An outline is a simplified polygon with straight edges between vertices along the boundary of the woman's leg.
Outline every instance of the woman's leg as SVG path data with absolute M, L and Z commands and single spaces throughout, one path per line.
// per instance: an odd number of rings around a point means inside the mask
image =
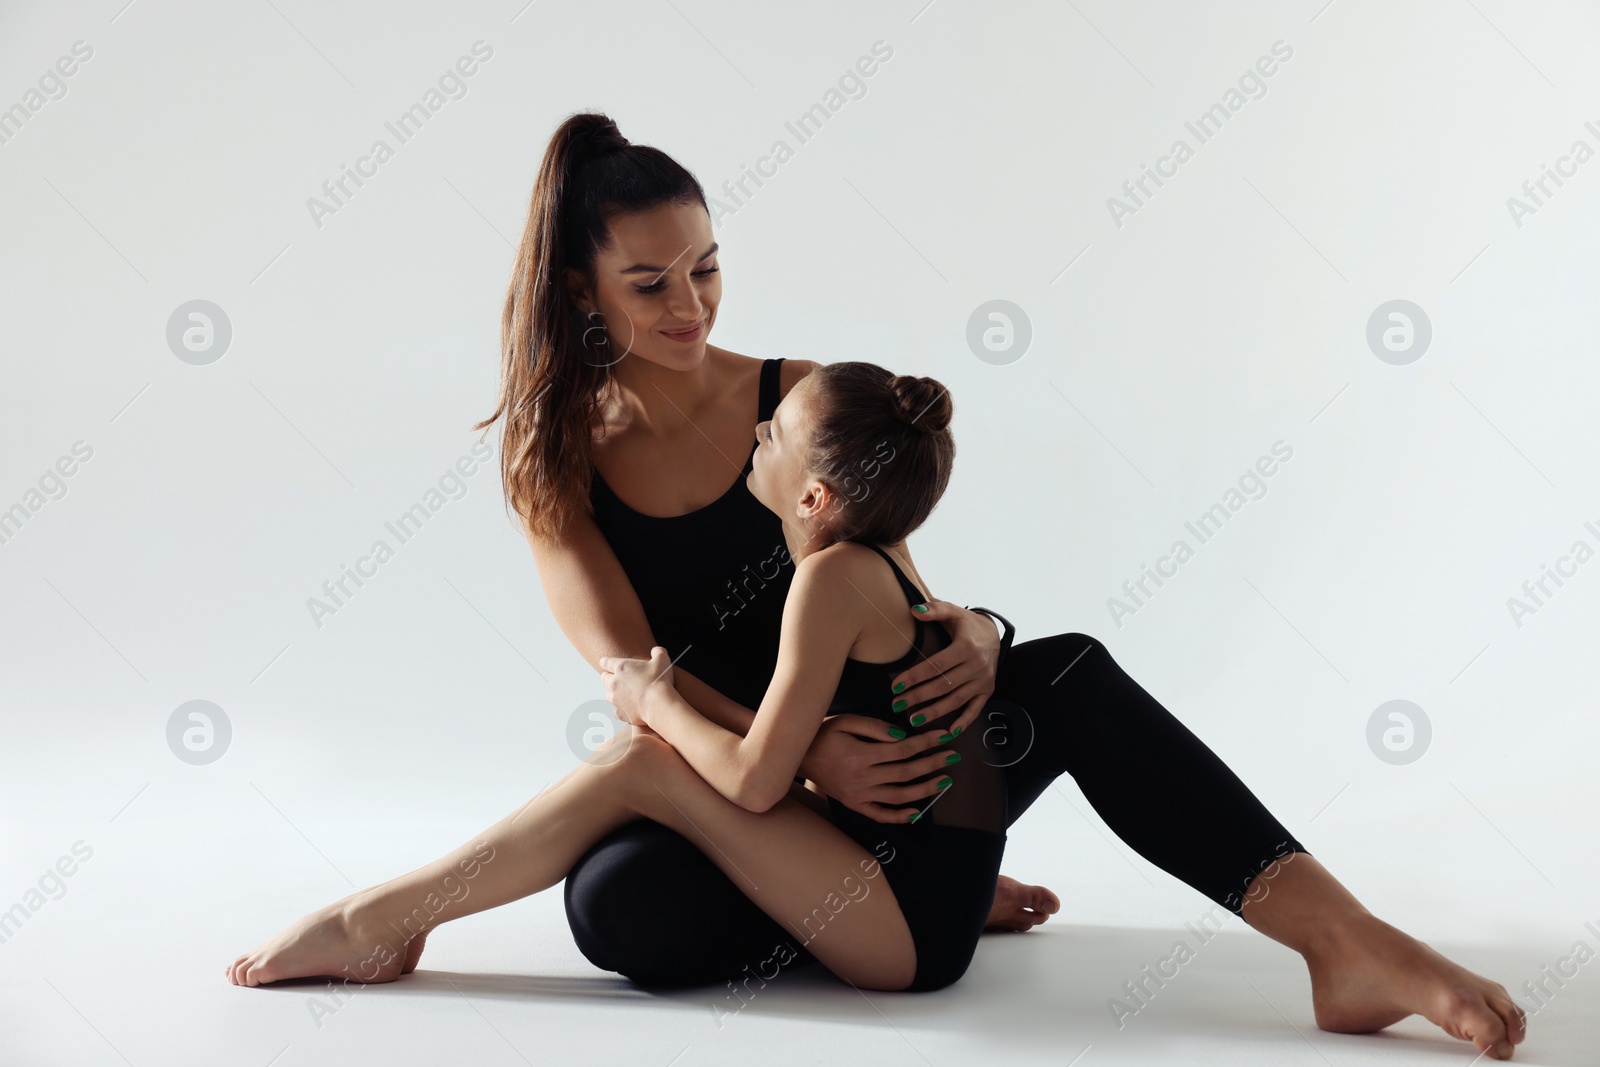
M 1006 768 L 1010 826 L 1058 776 L 1070 773 L 1092 806 L 1119 837 L 1142 856 L 1238 915 L 1248 883 L 1278 856 L 1306 851 L 1215 753 L 1116 664 L 1103 644 L 1085 634 L 1068 633 L 1021 643 L 1011 648 L 993 696 L 973 730 L 979 731 L 992 762 Z
M 875 857 L 805 804 L 788 797 L 765 813 L 752 813 L 723 798 L 660 738 L 633 732 L 621 757 L 587 762 L 459 849 L 417 870 L 315 912 L 228 968 L 235 984 L 255 985 L 297 976 L 329 975 L 364 982 L 391 981 L 416 963 L 408 947 L 440 923 L 503 904 L 554 885 L 595 842 L 618 827 L 645 816 L 690 839 L 766 913 L 785 924 L 834 973 L 856 985 L 876 989 L 903 989 L 915 977 L 916 955 L 908 927 Z M 755 968 L 773 956 L 773 944 L 746 961 Z
M 1525 1037 L 1525 1015 L 1502 986 L 1467 971 L 1369 913 L 1271 814 L 1213 752 L 1118 666 L 1100 641 L 1071 632 L 1013 646 L 985 716 L 990 759 L 1007 767 L 1011 822 L 1062 773 L 1070 773 L 1107 825 L 1141 855 L 1233 912 L 1254 928 L 1303 954 L 1310 970 L 1318 1026 L 1336 1032 L 1375 1032 L 1415 1012 L 1500 1059 Z

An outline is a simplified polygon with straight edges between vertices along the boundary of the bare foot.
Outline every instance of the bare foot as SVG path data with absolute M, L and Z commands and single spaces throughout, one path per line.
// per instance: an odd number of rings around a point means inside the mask
M 1483 978 L 1448 960 L 1432 948 L 1368 913 L 1331 932 L 1316 949 L 1305 953 L 1312 983 L 1315 1018 L 1320 1029 L 1342 1033 L 1375 1033 L 1413 1013 L 1422 1015 L 1454 1037 L 1469 1041 L 1493 1059 L 1509 1059 L 1526 1034 L 1526 1015 L 1502 985 Z
M 1059 898 L 1046 887 L 1025 885 L 1003 874 L 998 877 L 994 901 L 984 929 L 991 931 L 1026 931 L 1045 920 L 1060 908 Z
M 413 954 L 408 943 L 401 943 L 392 928 L 363 917 L 358 904 L 348 898 L 311 913 L 262 944 L 257 949 L 238 958 L 224 973 L 234 985 L 254 986 L 291 978 L 323 976 L 371 984 L 393 981 L 416 964 L 413 956 L 420 956 L 422 937 L 412 938 L 418 944 Z

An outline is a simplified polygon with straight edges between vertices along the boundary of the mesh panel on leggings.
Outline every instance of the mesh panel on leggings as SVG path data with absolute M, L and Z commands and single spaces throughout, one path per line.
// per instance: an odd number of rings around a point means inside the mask
M 958 753 L 961 760 L 914 780 L 918 782 L 936 781 L 946 776 L 952 778 L 952 785 L 911 805 L 924 813 L 918 821 L 939 825 L 963 827 L 1004 834 L 1007 826 L 1006 781 L 1004 771 L 991 762 L 993 757 L 983 749 L 980 717 L 958 737 L 930 751 L 940 753 Z M 930 657 L 950 644 L 950 638 L 942 625 L 929 624 L 921 627 L 922 637 L 921 657 Z M 908 730 L 915 736 L 930 731 L 940 734 L 947 733 L 960 713 L 958 709 L 939 719 Z M 918 708 L 931 705 L 931 700 L 905 710 L 907 722 Z

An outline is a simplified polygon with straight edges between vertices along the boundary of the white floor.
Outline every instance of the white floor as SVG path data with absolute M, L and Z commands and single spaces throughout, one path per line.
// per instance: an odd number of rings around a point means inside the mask
M 559 890 L 440 928 L 416 974 L 390 986 L 364 988 L 339 1003 L 320 982 L 252 991 L 227 985 L 220 972 L 230 959 L 313 906 L 411 867 L 447 849 L 510 808 L 511 785 L 479 783 L 472 800 L 429 801 L 437 781 L 380 803 L 330 783 L 216 774 L 199 777 L 180 767 L 145 786 L 84 778 L 66 790 L 58 774 L 8 780 L 4 890 L 8 907 L 79 839 L 92 852 L 0 947 L 0 1063 L 7 1065 L 209 1065 L 613 1063 L 655 1065 L 746 1063 L 961 1064 L 997 1057 L 1007 1064 L 1467 1064 L 1473 1050 L 1414 1017 L 1378 1036 L 1334 1036 L 1313 1026 L 1307 977 L 1296 956 L 1231 920 L 1228 930 L 1203 945 L 1183 927 L 1208 912 L 1210 903 L 1115 843 L 1070 784 L 1049 793 L 1013 832 L 1006 869 L 1057 888 L 1066 903 L 1062 915 L 1028 935 L 989 935 L 963 982 L 936 994 L 860 994 L 814 970 L 782 973 L 741 1008 L 725 988 L 651 995 L 589 965 L 569 940 Z M 1424 857 L 1389 889 L 1380 868 L 1336 859 L 1344 833 L 1329 820 L 1322 855 L 1380 911 L 1466 965 L 1518 991 L 1581 940 L 1600 941 L 1558 910 L 1506 897 L 1504 887 L 1533 878 L 1509 850 L 1462 819 L 1452 830 L 1482 844 L 1483 884 L 1440 872 Z M 1593 1065 L 1600 1037 L 1594 965 L 1587 965 L 1535 1017 L 1519 1063 Z M 1196 953 L 1119 1029 L 1107 1003 L 1182 936 Z M 1419 908 L 1402 889 L 1440 879 L 1452 894 Z M 1468 928 L 1475 893 L 1498 920 Z

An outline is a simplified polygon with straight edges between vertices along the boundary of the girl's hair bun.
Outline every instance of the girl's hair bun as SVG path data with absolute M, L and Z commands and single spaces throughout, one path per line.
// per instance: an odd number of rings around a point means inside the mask
M 904 421 L 929 434 L 940 434 L 949 427 L 953 414 L 953 404 L 947 390 L 938 382 L 930 378 L 897 374 L 889 385 L 894 396 L 896 411 Z

